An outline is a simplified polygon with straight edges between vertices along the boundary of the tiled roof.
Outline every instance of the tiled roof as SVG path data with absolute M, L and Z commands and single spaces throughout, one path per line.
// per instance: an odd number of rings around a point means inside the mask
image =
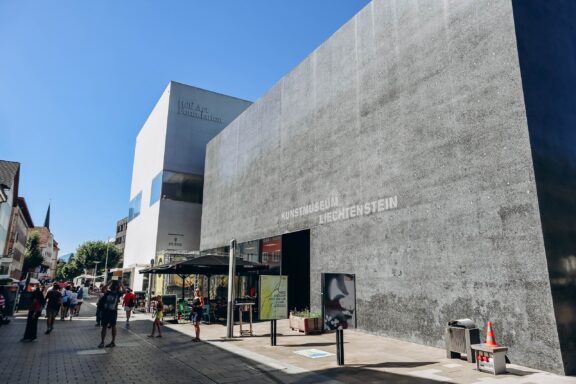
M 20 166 L 20 163 L 10 161 L 0 160 L 0 184 L 4 184 L 12 189 L 13 183 Z

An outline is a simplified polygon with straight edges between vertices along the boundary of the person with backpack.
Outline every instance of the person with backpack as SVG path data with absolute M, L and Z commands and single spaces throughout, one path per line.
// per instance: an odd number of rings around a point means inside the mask
M 53 286 L 47 292 L 46 297 L 47 305 L 46 303 L 47 326 L 46 334 L 49 334 L 53 329 L 55 319 L 57 316 L 61 306 L 62 302 L 62 295 L 59 290 L 60 288 L 58 283 L 54 282 Z
M 127 293 L 124 295 L 123 302 L 123 307 L 126 313 L 126 323 L 129 323 L 130 318 L 135 306 L 136 301 L 136 297 L 135 295 L 130 288 L 126 288 Z
M 123 294 L 123 285 L 116 280 L 111 280 L 108 292 L 105 293 L 102 298 L 102 305 L 101 324 L 102 328 L 101 333 L 101 342 L 98 346 L 98 348 L 111 347 L 115 347 L 115 342 L 117 331 L 116 326 L 119 301 Z M 105 340 L 108 326 L 110 326 L 112 335 L 111 343 L 105 344 Z
M 75 311 L 74 316 L 78 316 L 80 311 L 81 306 L 83 302 L 84 291 L 84 287 L 83 286 L 79 286 L 77 292 L 77 303 Z
M 102 285 L 101 290 L 101 295 L 98 300 L 97 302 L 96 309 L 96 322 L 95 326 L 99 327 L 101 324 L 103 308 L 103 298 L 107 291 L 107 287 Z
M 69 285 L 65 285 L 67 286 L 62 290 L 62 296 L 60 316 L 60 320 L 64 321 L 68 314 L 70 306 L 70 301 L 71 297 L 70 292 L 71 288 Z

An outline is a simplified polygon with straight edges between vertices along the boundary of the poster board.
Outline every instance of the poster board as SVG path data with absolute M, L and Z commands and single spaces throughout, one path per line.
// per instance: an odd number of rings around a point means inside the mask
M 332 330 L 354 328 L 356 327 L 356 305 L 355 274 L 335 273 L 321 273 L 322 293 L 322 310 L 325 329 Z
M 164 316 L 165 318 L 171 317 L 175 318 L 176 316 L 176 295 L 162 295 L 163 310 Z
M 259 320 L 275 320 L 288 318 L 288 276 L 270 275 L 260 275 L 259 288 Z

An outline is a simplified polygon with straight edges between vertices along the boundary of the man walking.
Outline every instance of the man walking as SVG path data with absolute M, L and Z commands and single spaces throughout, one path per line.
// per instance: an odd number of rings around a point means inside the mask
M 102 297 L 103 301 L 101 320 L 102 329 L 101 332 L 101 342 L 98 346 L 98 348 L 109 347 L 115 347 L 115 340 L 117 331 L 116 326 L 118 310 L 118 304 L 123 292 L 123 286 L 117 280 L 113 280 L 110 285 L 109 291 Z M 111 326 L 112 340 L 109 344 L 105 344 L 105 340 L 108 326 Z
M 62 301 L 62 296 L 59 290 L 59 285 L 56 281 L 53 285 L 52 289 L 48 290 L 46 297 L 47 302 L 46 306 L 47 322 L 47 331 L 44 333 L 48 334 L 52 331 L 55 319 L 59 312 Z
M 135 305 L 136 296 L 135 295 L 130 288 L 126 288 L 127 293 L 124 295 L 123 302 L 123 306 L 126 313 L 126 322 L 128 323 L 130 319 L 132 313 L 134 309 Z

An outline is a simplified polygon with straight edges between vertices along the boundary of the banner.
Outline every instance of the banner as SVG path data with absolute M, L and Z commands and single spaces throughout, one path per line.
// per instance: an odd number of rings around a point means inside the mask
M 260 275 L 259 288 L 260 288 L 259 297 L 259 320 L 271 320 L 284 319 L 288 318 L 288 276 L 268 275 Z
M 321 281 L 322 285 L 323 316 L 325 329 L 332 330 L 354 328 L 356 327 L 356 306 L 355 283 L 355 274 L 331 273 L 323 273 Z

